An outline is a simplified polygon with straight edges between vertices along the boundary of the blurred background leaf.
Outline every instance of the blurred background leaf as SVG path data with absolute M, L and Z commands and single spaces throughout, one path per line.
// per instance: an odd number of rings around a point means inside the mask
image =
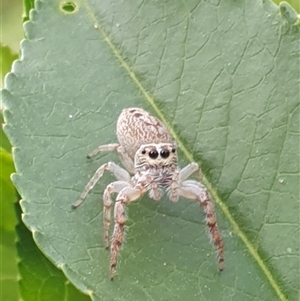
M 0 44 L 0 61 L 1 75 L 0 73 L 1 79 L 1 88 L 3 84 L 4 77 L 11 69 L 12 62 L 18 58 L 18 54 L 14 53 L 9 46 L 4 46 Z
M 23 0 L 1 0 L 1 27 L 2 25 L 1 32 L 2 36 L 1 37 L 1 41 L 2 45 L 10 47 L 14 53 L 18 53 L 20 46 L 20 42 L 24 35 L 23 30 L 23 22 L 22 18 L 23 8 Z
M 16 239 L 15 228 L 17 219 L 15 214 L 14 205 L 17 199 L 16 191 L 10 179 L 10 174 L 14 172 L 14 167 L 11 154 L 3 148 L 1 148 L 2 146 L 7 147 L 6 138 L 3 139 L 3 133 L 1 128 L 0 153 L 0 167 L 1 171 L 0 178 L 0 228 L 1 232 L 0 241 L 0 250 L 1 266 L 0 264 L 1 274 L 0 284 L 1 290 L 1 300 L 6 301 L 13 301 L 18 300 L 19 296 L 18 283 L 17 256 L 15 245 Z M 1 144 L 3 140 L 4 145 Z

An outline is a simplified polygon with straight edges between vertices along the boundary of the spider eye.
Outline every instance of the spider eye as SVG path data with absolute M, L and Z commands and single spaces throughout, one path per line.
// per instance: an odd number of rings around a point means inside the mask
M 149 152 L 149 157 L 153 159 L 156 159 L 158 156 L 158 152 L 155 150 L 153 150 Z
M 172 153 L 175 153 L 176 151 L 176 149 L 174 148 L 172 148 Z
M 162 158 L 168 158 L 170 154 L 168 150 L 161 150 L 160 154 Z
M 144 156 L 146 153 L 146 151 L 144 150 L 141 152 Z

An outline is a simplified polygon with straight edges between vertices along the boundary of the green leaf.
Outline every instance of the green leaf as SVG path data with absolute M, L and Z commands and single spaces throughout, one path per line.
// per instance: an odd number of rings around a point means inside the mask
M 1 275 L 0 279 L 1 295 L 1 300 L 14 301 L 21 300 L 19 299 L 18 278 L 19 274 L 17 268 L 17 256 L 15 246 L 15 241 L 16 237 L 15 232 L 6 230 L 1 227 L 0 249 L 1 263 Z
M 89 298 L 76 290 L 66 279 L 62 272 L 58 270 L 47 260 L 34 243 L 31 234 L 25 227 L 21 220 L 21 209 L 17 207 L 17 215 L 19 219 L 18 232 L 18 252 L 19 258 L 17 257 L 16 246 L 16 238 L 15 227 L 17 222 L 15 209 L 16 191 L 10 180 L 10 176 L 14 171 L 14 165 L 10 154 L 1 148 L 5 146 L 9 149 L 8 142 L 2 130 L 1 129 L 0 151 L 1 172 L 0 187 L 1 220 L 0 218 L 1 232 L 0 248 L 1 268 L 1 296 L 2 300 L 19 300 L 19 283 L 21 290 L 22 300 L 26 301 L 39 300 L 89 300 Z M 17 269 L 17 263 L 19 260 L 19 269 Z M 21 280 L 18 282 L 21 274 Z
M 22 296 L 22 300 L 27 301 L 38 300 L 49 301 L 57 300 L 74 301 L 72 300 L 81 301 L 87 301 L 91 299 L 88 296 L 84 295 L 76 290 L 72 284 L 68 281 L 66 279 L 62 272 L 52 265 L 52 264 L 40 251 L 34 243 L 31 233 L 20 220 L 17 229 L 19 239 L 17 245 L 19 257 L 19 270 L 21 275 L 20 284 L 20 291 Z M 21 216 L 21 209 L 17 208 L 18 215 Z
M 13 205 L 16 199 L 16 192 L 14 187 L 10 179 L 10 175 L 14 172 L 14 167 L 11 155 L 7 152 L 0 148 L 0 158 L 1 166 L 0 183 L 1 181 L 0 190 L 0 197 L 1 211 L 0 228 L 9 231 L 14 231 L 16 223 L 16 218 L 14 210 Z
M 286 6 L 286 3 L 288 3 L 288 5 L 293 7 L 294 12 L 297 11 L 299 15 L 300 11 L 300 2 L 297 0 L 292 0 L 284 1 L 278 0 L 274 0 L 272 1 L 278 5 L 282 6 Z
M 283 17 L 286 19 L 288 23 L 293 24 L 297 22 L 298 18 L 297 12 L 287 3 L 285 2 L 281 2 L 279 8 L 280 6 L 280 11 Z
M 3 143 L 2 139 L 4 135 L 1 128 L 0 153 L 0 164 L 1 168 L 0 181 L 0 229 L 1 233 L 0 240 L 1 274 L 0 283 L 2 300 L 19 300 L 18 285 L 17 256 L 15 246 L 16 235 L 14 231 L 16 223 L 16 218 L 14 208 L 14 203 L 16 200 L 16 191 L 10 179 L 10 175 L 14 170 L 13 162 L 10 154 L 3 149 L 2 150 Z
M 11 70 L 11 66 L 14 60 L 18 59 L 18 55 L 11 50 L 10 47 L 6 46 L 4 46 L 0 44 L 0 69 L 1 75 L 0 73 L 1 84 L 1 88 L 4 78 L 4 76 Z M 0 103 L 1 105 L 1 101 Z
M 34 8 L 34 0 L 23 0 L 23 22 L 27 21 L 31 18 L 29 17 L 30 15 L 30 10 Z
M 296 300 L 299 292 L 299 190 L 299 94 L 297 82 L 299 75 L 299 25 L 287 21 L 286 15 L 282 16 L 278 7 L 267 1 L 228 2 L 230 1 L 191 1 L 140 2 L 84 1 L 68 2 L 52 1 L 36 2 L 36 8 L 25 28 L 27 40 L 22 43 L 22 57 L 6 81 L 5 104 L 6 131 L 15 149 L 14 154 L 17 173 L 13 179 L 23 199 L 21 203 L 25 223 L 32 231 L 37 244 L 80 290 L 90 295 L 93 300 L 204 300 Z M 215 199 L 218 218 L 226 249 L 225 271 L 220 274 L 216 271 L 215 255 L 205 233 L 205 227 L 199 206 L 188 199 L 175 204 L 164 199 L 157 204 L 147 197 L 129 206 L 126 239 L 119 264 L 115 281 L 111 283 L 108 276 L 109 254 L 103 247 L 102 234 L 102 191 L 114 179 L 106 174 L 81 207 L 73 212 L 70 207 L 77 199 L 88 180 L 100 164 L 111 160 L 118 161 L 116 154 L 105 154 L 90 162 L 84 156 L 99 145 L 116 141 L 115 124 L 122 107 L 137 106 L 150 111 L 166 123 L 181 148 L 181 166 L 193 160 L 201 162 L 204 175 L 203 181 Z
M 11 146 L 8 139 L 5 134 L 2 128 L 3 123 L 4 123 L 2 111 L 0 111 L 0 121 L 1 125 L 0 136 L 0 148 L 1 148 L 6 151 L 10 153 L 11 151 Z M 13 164 L 12 165 L 13 167 Z

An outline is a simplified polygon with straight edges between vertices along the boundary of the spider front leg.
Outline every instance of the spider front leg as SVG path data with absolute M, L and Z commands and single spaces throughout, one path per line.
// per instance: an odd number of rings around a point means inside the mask
M 186 198 L 198 201 L 203 209 L 204 210 L 206 223 L 209 230 L 210 238 L 217 250 L 218 260 L 218 268 L 221 272 L 224 268 L 224 248 L 222 238 L 219 230 L 212 200 L 210 195 L 206 188 L 201 183 L 192 180 L 188 180 L 181 183 L 178 192 L 180 195 Z
M 111 144 L 107 144 L 98 146 L 98 147 L 87 155 L 87 158 L 91 158 L 102 152 L 108 152 L 117 151 L 117 149 L 121 146 L 117 143 L 113 143 Z
M 125 168 L 132 174 L 135 172 L 133 159 L 124 151 L 123 147 L 116 143 L 112 143 L 112 144 L 101 145 L 87 155 L 87 158 L 91 158 L 102 152 L 110 152 L 117 151 L 117 152 L 122 163 Z
M 125 208 L 126 204 L 136 200 L 146 191 L 140 187 L 126 187 L 121 190 L 117 197 L 116 202 L 114 208 L 114 218 L 115 222 L 114 229 L 111 242 L 110 268 L 110 279 L 113 280 L 116 267 L 118 254 L 120 250 L 123 241 L 124 235 L 124 226 L 126 221 Z
M 105 246 L 106 249 L 108 249 L 110 244 L 109 243 L 109 229 L 111 218 L 111 208 L 112 204 L 111 195 L 113 193 L 118 193 L 123 189 L 129 186 L 130 188 L 130 183 L 123 181 L 117 181 L 110 183 L 106 188 L 103 195 L 103 234 Z
M 198 164 L 195 162 L 189 164 L 183 168 L 179 171 L 179 170 L 174 171 L 170 188 L 168 193 L 169 197 L 172 202 L 178 202 L 179 197 L 178 190 L 180 187 L 180 183 L 181 183 L 185 180 L 191 175 L 195 173 L 196 173 L 200 180 L 202 176 L 202 174 Z
M 105 170 L 112 172 L 117 179 L 123 181 L 130 182 L 131 179 L 129 173 L 124 169 L 119 166 L 113 162 L 109 162 L 100 166 L 97 170 L 84 189 L 80 196 L 79 200 L 75 202 L 72 206 L 73 209 L 77 208 L 77 207 L 83 203 L 87 196 L 89 192 L 93 189 L 95 185 L 100 179 L 102 177 Z

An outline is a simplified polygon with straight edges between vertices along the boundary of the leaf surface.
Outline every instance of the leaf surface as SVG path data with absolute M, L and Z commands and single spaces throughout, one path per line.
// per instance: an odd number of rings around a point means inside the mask
M 90 1 L 61 2 L 57 0 L 38 2 L 25 27 L 27 40 L 22 42 L 22 59 L 13 65 L 13 73 L 6 79 L 5 102 L 6 131 L 15 149 L 14 156 L 17 172 L 13 179 L 23 199 L 21 203 L 26 225 L 32 230 L 35 241 L 43 251 L 67 276 L 78 288 L 91 296 L 93 300 L 231 300 L 284 300 L 297 298 L 299 289 L 299 117 L 299 91 L 297 86 L 299 55 L 299 25 L 292 23 L 293 15 L 291 10 L 284 14 L 285 3 L 279 8 L 269 2 L 187 1 L 134 2 Z M 114 179 L 106 174 L 81 207 L 74 211 L 69 207 L 78 197 L 88 180 L 100 164 L 109 160 L 118 161 L 116 154 L 104 154 L 90 162 L 84 156 L 99 145 L 116 141 L 115 124 L 121 109 L 136 106 L 148 110 L 166 123 L 181 148 L 181 166 L 193 160 L 201 163 L 204 175 L 203 181 L 214 196 L 219 223 L 226 249 L 225 271 L 221 274 L 217 272 L 214 251 L 208 241 L 200 208 L 196 203 L 186 200 L 173 204 L 164 199 L 157 204 L 147 197 L 129 206 L 126 238 L 115 280 L 112 284 L 108 277 L 109 253 L 103 248 L 102 233 L 102 191 Z
M 25 301 L 39 300 L 48 301 L 58 300 L 69 301 L 88 301 L 90 298 L 77 290 L 65 277 L 62 272 L 55 267 L 40 251 L 35 244 L 32 238 L 31 232 L 27 229 L 20 219 L 16 229 L 18 236 L 17 248 L 19 257 L 19 262 L 18 267 L 20 275 L 19 285 L 22 298 Z M 18 205 L 17 212 L 20 217 L 21 215 L 21 210 Z

